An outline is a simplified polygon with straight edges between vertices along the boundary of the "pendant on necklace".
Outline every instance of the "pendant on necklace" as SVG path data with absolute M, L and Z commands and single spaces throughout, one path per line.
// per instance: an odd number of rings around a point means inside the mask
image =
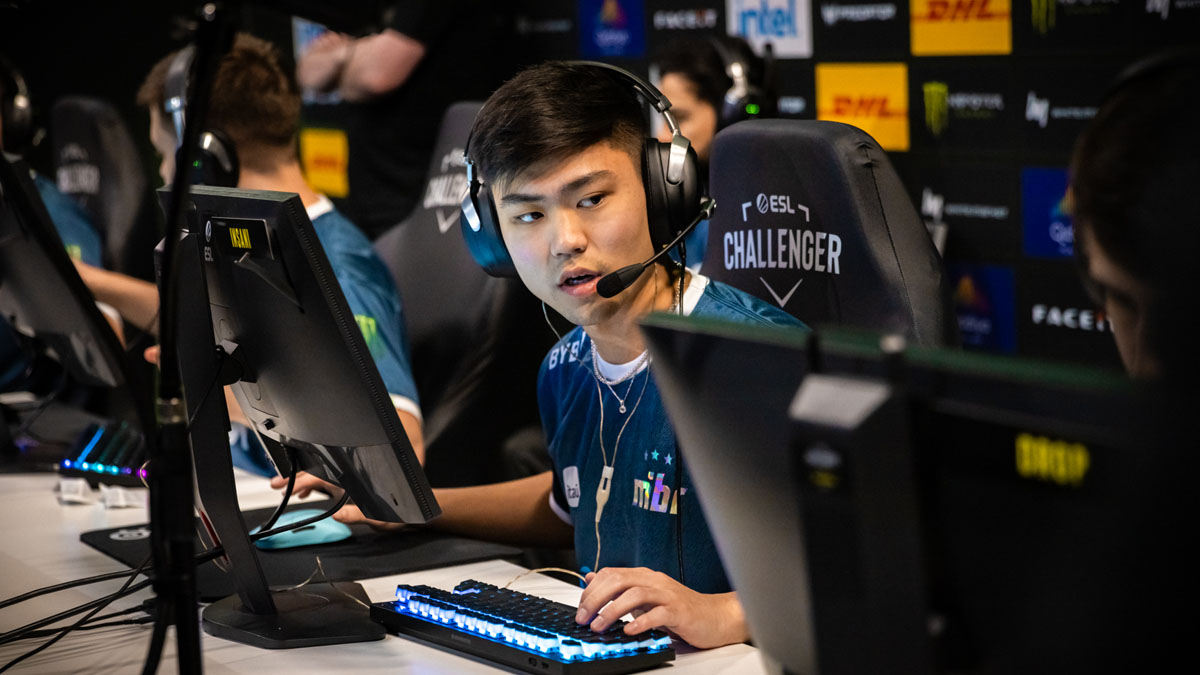
M 621 402 L 619 408 L 619 412 L 623 414 L 626 413 L 626 407 L 623 402 Z

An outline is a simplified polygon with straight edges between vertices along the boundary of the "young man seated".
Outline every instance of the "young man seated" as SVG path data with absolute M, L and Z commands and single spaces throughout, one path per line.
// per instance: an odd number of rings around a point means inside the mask
M 469 146 L 474 173 L 483 183 L 476 205 L 491 210 L 517 275 L 533 294 L 576 325 L 548 354 L 538 375 L 539 404 L 554 470 L 512 482 L 437 491 L 444 514 L 429 526 L 475 537 L 529 545 L 574 547 L 586 579 L 577 620 L 601 631 L 630 611 L 639 616 L 625 630 L 631 634 L 663 626 L 696 647 L 714 647 L 748 639 L 741 607 L 724 574 L 687 471 L 677 483 L 678 451 L 637 322 L 652 311 L 674 311 L 741 322 L 798 326 L 794 318 L 740 291 L 685 271 L 680 294 L 680 269 L 665 256 L 620 293 L 606 300 L 596 293 L 599 278 L 655 254 L 643 174 L 643 154 L 649 132 L 639 100 L 626 76 L 587 64 L 548 63 L 526 70 L 493 93 L 476 120 Z M 352 505 L 337 515 L 343 521 L 362 517 Z M 653 161 L 657 161 L 657 141 L 650 139 Z M 307 476 L 301 492 L 318 484 Z
M 390 273 L 361 231 L 334 209 L 329 199 L 310 188 L 303 178 L 296 152 L 300 110 L 300 95 L 281 67 L 276 49 L 269 43 L 246 34 L 238 34 L 229 53 L 222 58 L 214 79 L 205 127 L 221 131 L 232 143 L 239 160 L 237 188 L 293 192 L 299 195 L 359 326 L 370 326 L 366 341 L 418 458 L 423 459 L 422 424 L 409 360 L 402 305 Z M 151 283 L 77 263 L 82 277 L 97 298 L 116 307 L 126 320 L 155 333 L 158 314 L 158 289 Z M 167 184 L 173 181 L 178 140 L 171 119 L 165 112 L 167 72 L 177 52 L 166 56 L 151 69 L 138 93 L 138 102 L 150 111 L 150 140 L 161 156 L 160 174 Z M 275 474 L 253 435 L 246 432 L 246 422 L 227 387 L 231 418 L 240 423 L 235 429 L 235 463 L 267 475 Z

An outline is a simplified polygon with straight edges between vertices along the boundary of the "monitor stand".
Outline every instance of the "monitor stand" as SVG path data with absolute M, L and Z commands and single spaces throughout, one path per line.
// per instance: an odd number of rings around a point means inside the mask
M 385 628 L 369 618 L 369 600 L 361 586 L 352 582 L 317 583 L 284 590 L 270 589 L 238 504 L 231 453 L 228 443 L 229 419 L 223 396 L 215 388 L 236 381 L 236 368 L 228 368 L 228 358 L 215 345 L 203 261 L 203 236 L 194 233 L 185 235 L 180 243 L 178 299 L 181 307 L 205 309 L 179 313 L 179 364 L 191 422 L 189 430 L 198 501 L 205 520 L 222 544 L 237 593 L 207 606 L 202 613 L 202 628 L 211 635 L 257 647 L 279 649 L 384 639 Z M 215 389 L 207 395 L 202 394 L 209 388 Z M 291 467 L 280 467 L 284 473 Z

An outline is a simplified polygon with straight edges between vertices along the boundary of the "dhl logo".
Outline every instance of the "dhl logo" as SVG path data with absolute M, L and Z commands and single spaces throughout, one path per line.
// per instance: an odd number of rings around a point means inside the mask
M 244 228 L 230 227 L 228 229 L 232 245 L 236 248 L 245 249 L 252 249 L 249 230 Z
M 1053 483 L 1066 486 L 1077 487 L 1081 486 L 1091 464 L 1090 452 L 1083 444 L 1052 439 L 1027 433 L 1019 433 L 1015 440 L 1015 464 L 1018 475 L 1023 478 Z
M 1011 52 L 1011 0 L 913 0 L 910 5 L 912 54 L 916 56 L 928 56 L 970 54 L 1006 54 Z
M 986 20 L 1003 18 L 1008 16 L 1008 11 L 997 11 L 989 5 L 992 0 L 929 0 L 926 14 L 922 17 L 913 17 L 919 19 L 932 22 L 951 21 L 967 21 L 973 19 Z
M 833 107 L 832 114 L 841 117 L 877 117 L 882 118 L 899 117 L 904 118 L 906 113 L 890 110 L 888 104 L 889 100 L 887 96 L 876 96 L 862 95 L 858 96 L 836 95 L 833 100 Z
M 844 122 L 859 127 L 875 138 L 885 150 L 907 150 L 909 145 L 908 128 L 908 90 L 906 65 L 901 63 L 822 63 L 815 66 L 818 119 Z

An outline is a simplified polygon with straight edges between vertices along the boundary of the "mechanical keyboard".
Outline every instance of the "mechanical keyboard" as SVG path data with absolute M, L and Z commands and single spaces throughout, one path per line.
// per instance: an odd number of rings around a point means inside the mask
M 665 632 L 654 630 L 631 636 L 623 634 L 624 621 L 619 621 L 602 633 L 593 632 L 589 627 L 575 623 L 576 608 L 571 606 L 473 580 L 466 580 L 450 591 L 425 586 L 398 585 L 396 600 L 372 604 L 370 616 L 392 633 L 403 633 L 513 668 L 533 673 L 555 673 L 565 675 L 593 675 L 625 673 L 652 668 L 675 658 L 670 638 Z
M 147 458 L 145 440 L 141 433 L 125 422 L 114 422 L 105 424 L 93 424 L 87 427 L 59 465 L 60 474 L 73 477 L 83 477 L 94 486 L 98 483 L 131 487 L 142 487 L 146 474 L 143 464 Z

